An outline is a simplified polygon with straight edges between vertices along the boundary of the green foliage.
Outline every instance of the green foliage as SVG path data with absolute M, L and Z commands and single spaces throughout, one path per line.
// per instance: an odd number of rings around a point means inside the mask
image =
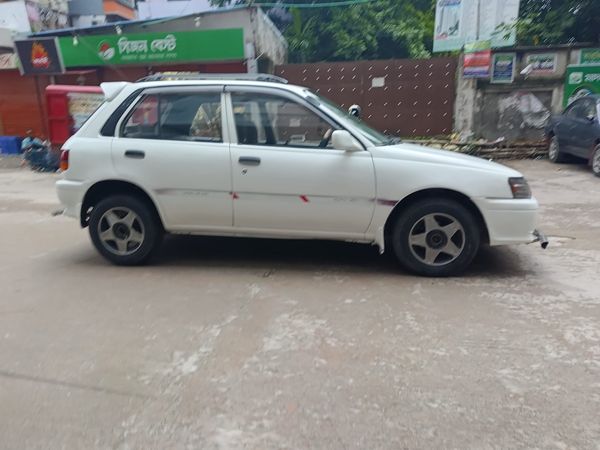
M 339 7 L 317 8 L 289 8 L 292 18 L 290 23 L 282 28 L 289 45 L 289 62 L 340 61 L 365 59 L 403 58 L 407 57 L 422 58 L 430 57 L 434 23 L 435 0 L 375 0 L 370 3 Z M 221 6 L 248 3 L 243 0 L 211 0 L 214 5 Z M 284 4 L 309 3 L 307 0 L 285 0 Z M 329 3 L 333 0 L 311 0 L 310 3 Z M 261 4 L 259 0 L 253 4 Z
M 289 62 L 340 61 L 368 59 L 409 58 L 425 58 L 431 56 L 436 0 L 373 0 L 373 2 L 351 6 L 319 8 L 285 8 L 292 14 L 289 23 L 278 23 L 289 43 Z M 501 27 L 499 33 L 506 33 L 516 28 L 519 43 L 533 45 L 578 42 L 600 43 L 600 0 L 521 0 L 520 20 L 514 25 Z M 261 0 L 210 0 L 214 6 L 226 6 L 242 4 L 260 4 Z M 282 0 L 286 5 L 302 3 L 307 4 L 309 0 Z M 313 4 L 328 3 L 333 0 L 310 0 Z
M 522 0 L 520 15 L 520 19 L 516 25 L 518 38 L 521 44 L 556 44 L 576 42 L 583 42 L 600 43 L 600 0 Z

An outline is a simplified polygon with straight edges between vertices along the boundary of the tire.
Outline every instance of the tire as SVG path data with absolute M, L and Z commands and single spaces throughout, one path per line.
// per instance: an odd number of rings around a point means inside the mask
M 396 257 L 404 268 L 419 275 L 433 277 L 446 277 L 460 274 L 471 264 L 479 249 L 481 241 L 481 233 L 477 221 L 471 212 L 459 202 L 449 199 L 427 199 L 411 205 L 401 213 L 394 226 L 392 234 L 392 246 Z
M 567 155 L 560 151 L 560 147 L 559 142 L 557 136 L 552 136 L 549 146 L 548 153 L 548 157 L 551 162 L 556 163 L 563 163 L 567 161 Z
M 591 161 L 592 171 L 595 176 L 600 177 L 600 144 L 598 144 L 595 148 L 592 154 Z
M 114 264 L 128 266 L 144 264 L 149 260 L 160 245 L 163 235 L 163 231 L 159 219 L 153 209 L 144 201 L 134 196 L 119 195 L 109 197 L 99 202 L 92 210 L 89 223 L 89 231 L 92 242 L 102 256 Z

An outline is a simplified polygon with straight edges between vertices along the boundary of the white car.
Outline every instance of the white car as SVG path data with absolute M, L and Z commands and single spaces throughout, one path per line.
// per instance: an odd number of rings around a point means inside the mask
M 311 91 L 270 76 L 243 77 L 176 75 L 156 75 L 133 83 L 121 82 L 101 84 L 107 100 L 64 146 L 61 163 L 65 172 L 56 187 L 66 215 L 79 219 L 82 226 L 88 227 L 94 245 L 104 257 L 116 264 L 133 265 L 147 261 L 160 244 L 163 233 L 298 239 L 329 239 L 373 244 L 393 251 L 404 267 L 421 275 L 446 276 L 459 273 L 471 263 L 481 244 L 498 245 L 526 243 L 541 239 L 535 230 L 537 203 L 520 172 L 479 158 L 402 143 L 383 135 Z

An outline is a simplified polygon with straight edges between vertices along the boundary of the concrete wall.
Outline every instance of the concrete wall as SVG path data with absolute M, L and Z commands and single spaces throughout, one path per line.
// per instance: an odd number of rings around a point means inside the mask
M 16 1 L 0 2 L 0 28 L 6 28 L 14 31 L 23 32 L 31 32 L 31 28 L 24 0 L 20 0 Z
M 139 1 L 137 6 L 139 19 L 150 19 L 166 17 L 170 17 L 207 11 L 208 10 L 212 9 L 209 0 L 145 0 L 143 1 Z
M 564 47 L 551 47 L 503 49 L 500 53 L 513 52 L 517 54 L 516 75 L 513 84 L 492 84 L 489 79 L 474 80 L 462 78 L 462 65 L 458 70 L 454 125 L 455 131 L 460 133 L 463 139 L 475 137 L 490 140 L 504 138 L 509 141 L 528 140 L 538 140 L 543 138 L 543 129 L 545 123 L 551 115 L 561 112 L 564 87 L 564 79 L 568 65 L 577 62 L 579 57 L 579 48 Z M 543 54 L 554 54 L 556 63 L 553 72 L 534 71 L 527 76 L 519 75 L 530 63 L 529 57 Z

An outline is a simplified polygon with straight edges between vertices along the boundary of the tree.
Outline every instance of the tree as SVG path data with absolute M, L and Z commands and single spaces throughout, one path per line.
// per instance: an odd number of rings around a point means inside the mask
M 516 25 L 519 44 L 562 44 L 574 42 L 583 42 L 600 43 L 600 0 L 522 0 L 520 18 Z
M 434 21 L 435 0 L 381 0 L 353 5 L 319 8 L 295 8 L 287 5 L 302 3 L 307 4 L 309 0 L 285 0 L 284 2 L 291 15 L 290 23 L 281 23 L 278 16 L 274 21 L 281 28 L 289 44 L 289 58 L 290 62 L 339 61 L 363 59 L 400 58 L 409 57 L 429 57 L 431 52 Z M 243 0 L 211 0 L 213 5 L 222 6 L 251 3 Z M 311 0 L 310 3 L 331 3 L 333 0 Z M 261 1 L 254 1 L 253 4 L 260 5 Z

